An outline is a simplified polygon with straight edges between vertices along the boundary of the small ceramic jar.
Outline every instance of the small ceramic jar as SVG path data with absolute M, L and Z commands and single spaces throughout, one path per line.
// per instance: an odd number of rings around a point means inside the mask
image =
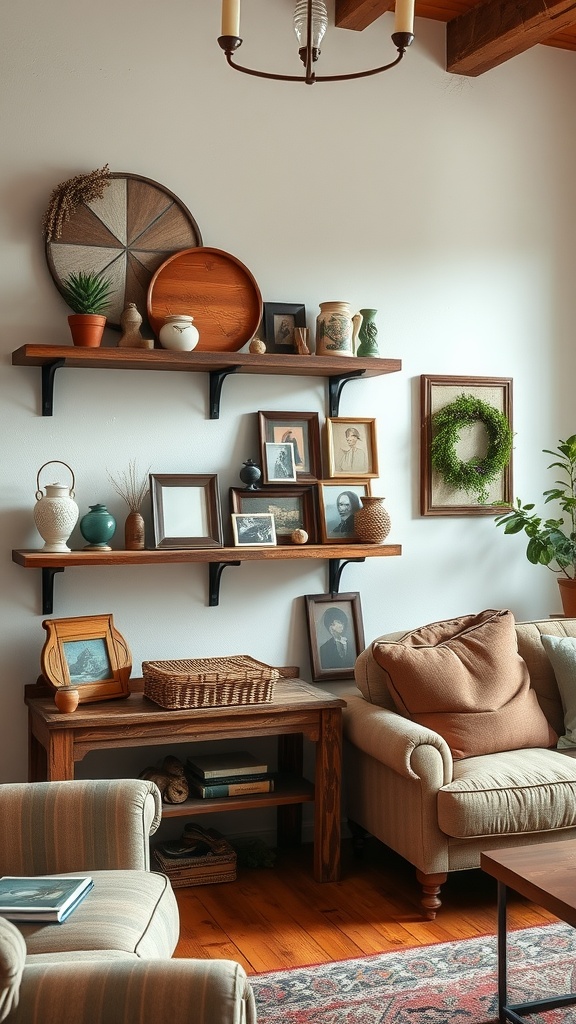
M 199 333 L 193 322 L 193 316 L 178 314 L 164 317 L 164 322 L 159 333 L 159 339 L 162 346 L 166 349 L 180 351 L 192 351 L 199 342 Z

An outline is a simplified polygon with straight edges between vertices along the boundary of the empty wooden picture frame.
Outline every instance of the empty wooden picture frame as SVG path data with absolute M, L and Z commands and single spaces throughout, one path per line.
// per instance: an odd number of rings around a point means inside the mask
M 129 679 L 132 667 L 131 654 L 127 643 L 115 627 L 112 614 L 44 620 L 42 624 L 47 634 L 41 654 L 41 668 L 43 676 L 55 690 L 63 686 L 76 686 L 79 693 L 79 703 L 83 703 L 128 696 L 129 692 Z
M 150 474 L 150 485 L 154 539 L 156 548 L 184 549 L 189 548 L 212 548 L 221 547 L 223 542 L 218 483 L 218 475 L 158 474 Z
M 314 481 L 322 477 L 319 420 L 318 412 L 292 412 L 258 411 L 258 421 L 262 466 L 266 463 L 266 443 L 289 443 L 293 446 L 296 477 L 299 482 Z
M 312 678 L 316 681 L 353 678 L 355 661 L 364 648 L 364 636 L 360 598 L 360 594 L 351 592 L 332 595 L 307 595 L 305 598 Z
M 421 426 L 420 461 L 420 497 L 421 515 L 428 516 L 497 515 L 511 507 L 513 492 L 512 448 L 506 465 L 491 479 L 484 478 L 484 495 L 479 497 L 474 491 L 452 486 L 432 464 L 432 444 L 436 430 L 434 416 L 462 396 L 468 396 L 481 402 L 480 408 L 490 415 L 492 410 L 506 419 L 511 435 L 512 431 L 512 378 L 420 375 Z M 455 457 L 464 464 L 477 459 L 476 471 L 481 482 L 485 473 L 489 473 L 492 454 L 498 454 L 481 416 L 473 422 L 462 427 L 453 446 Z
M 334 478 L 373 478 L 379 476 L 377 450 L 376 419 L 329 417 L 326 420 L 326 440 L 327 476 Z
M 236 488 L 230 488 L 231 513 L 266 513 L 274 516 L 276 539 L 278 545 L 292 543 L 291 535 L 295 529 L 302 529 L 306 531 L 309 543 L 317 543 L 316 489 L 315 485 L 301 486 L 288 485 L 284 487 L 271 487 L 255 491 Z

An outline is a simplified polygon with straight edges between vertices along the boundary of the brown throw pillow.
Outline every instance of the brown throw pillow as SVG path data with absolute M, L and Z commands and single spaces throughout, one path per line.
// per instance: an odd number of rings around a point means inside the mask
M 535 692 L 531 689 L 527 665 L 518 653 L 514 617 L 509 610 L 491 610 L 431 624 L 407 634 L 398 641 L 376 640 L 373 645 L 374 659 L 388 673 L 387 685 L 400 714 L 442 735 L 450 747 L 455 759 L 513 749 L 554 746 L 557 738 L 540 707 Z

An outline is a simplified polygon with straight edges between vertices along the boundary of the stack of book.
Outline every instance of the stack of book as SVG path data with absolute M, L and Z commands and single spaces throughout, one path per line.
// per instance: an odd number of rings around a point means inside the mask
M 246 751 L 189 757 L 186 763 L 186 775 L 191 795 L 205 799 L 239 796 L 255 793 L 266 793 L 274 791 L 274 778 L 267 765 Z
M 18 876 L 3 876 L 0 880 L 0 915 L 14 921 L 63 922 L 75 909 L 93 887 L 93 879 L 87 876 L 34 876 L 30 877 Z

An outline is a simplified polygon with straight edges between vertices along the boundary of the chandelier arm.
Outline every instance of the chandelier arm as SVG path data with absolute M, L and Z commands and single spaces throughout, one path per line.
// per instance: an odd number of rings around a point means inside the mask
M 399 64 L 405 54 L 405 50 L 400 50 L 396 59 L 389 63 L 377 68 L 372 69 L 362 72 L 331 76 L 315 76 L 315 82 L 329 82 L 351 80 L 372 76 L 378 74 L 394 67 Z
M 220 36 L 217 41 L 225 54 L 228 65 L 234 69 L 246 74 L 257 77 L 281 81 L 303 82 L 305 84 L 311 84 L 315 81 L 313 72 L 311 77 L 293 76 L 264 72 L 251 69 L 234 62 L 232 58 L 234 52 L 242 43 L 242 39 L 235 36 Z

